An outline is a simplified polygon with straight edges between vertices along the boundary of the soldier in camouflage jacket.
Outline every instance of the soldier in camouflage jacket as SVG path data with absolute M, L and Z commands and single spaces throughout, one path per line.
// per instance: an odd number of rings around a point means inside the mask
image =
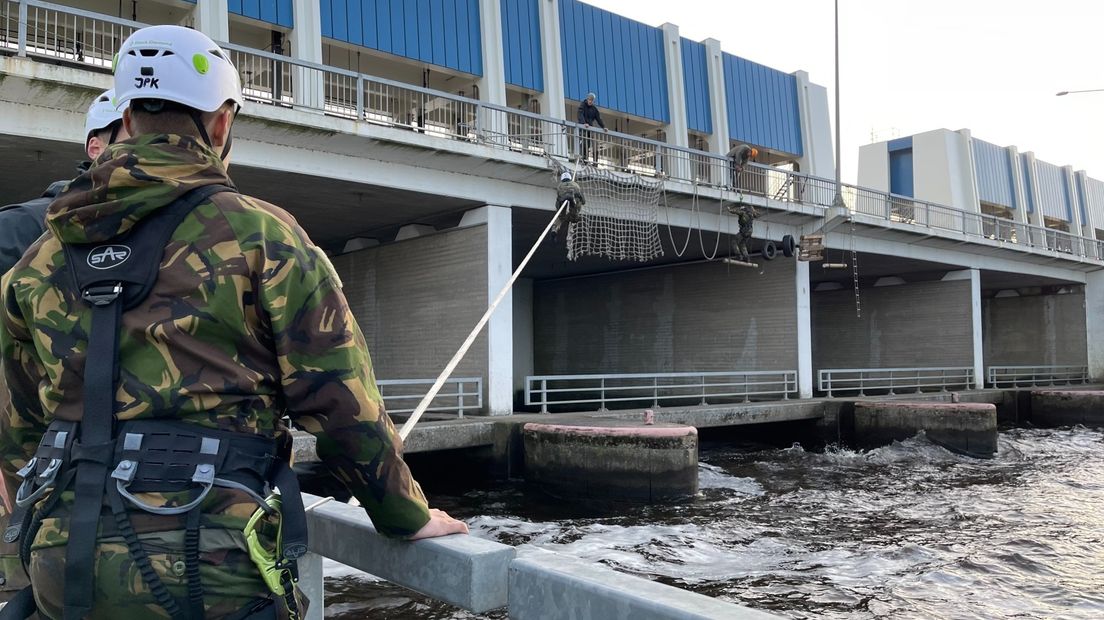
M 402 458 L 402 442 L 385 412 L 365 343 L 328 261 L 289 214 L 274 206 L 239 193 L 223 192 L 209 197 L 192 211 L 170 237 L 153 290 L 140 305 L 122 314 L 115 412 L 117 420 L 176 419 L 204 427 L 281 439 L 289 433 L 281 420 L 284 415 L 317 438 L 317 456 L 363 505 L 379 532 L 392 537 L 417 538 L 468 531 L 465 525 L 430 507 Z M 0 352 L 11 400 L 0 416 L 0 464 L 9 476 L 24 464 L 52 419 L 81 420 L 84 367 L 107 361 L 86 359 L 91 311 L 68 282 L 63 243 L 91 243 L 114 238 L 190 190 L 208 184 L 232 185 L 224 163 L 233 111 L 227 101 L 207 127 L 211 138 L 144 133 L 127 109 L 124 123 L 137 137 L 112 146 L 60 194 L 47 213 L 48 230 L 0 283 Z M 246 551 L 242 531 L 257 504 L 241 491 L 215 487 L 203 503 L 201 560 L 207 618 L 231 616 L 271 596 Z M 165 617 L 165 613 L 149 595 L 110 519 L 101 519 L 93 618 Z M 41 615 L 60 618 L 68 516 L 74 508 L 70 491 L 46 519 L 32 542 L 29 571 Z M 131 518 L 158 574 L 174 597 L 184 597 L 186 581 L 180 560 L 184 518 L 132 511 Z M 146 493 L 141 499 L 158 506 L 180 498 Z

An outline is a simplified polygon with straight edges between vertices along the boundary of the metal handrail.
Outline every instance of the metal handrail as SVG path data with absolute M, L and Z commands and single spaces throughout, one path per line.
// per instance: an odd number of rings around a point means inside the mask
M 426 410 L 430 412 L 456 412 L 458 418 L 463 418 L 465 412 L 481 411 L 483 404 L 483 377 L 454 377 L 446 380 L 445 385 L 455 387 L 452 391 L 441 390 L 433 402 Z M 412 413 L 418 402 L 423 398 L 436 379 L 388 379 L 376 381 L 388 411 L 391 415 Z M 384 388 L 396 386 L 405 388 L 406 393 L 386 394 Z M 391 407 L 390 403 L 402 403 L 406 401 L 410 407 Z M 420 386 L 426 389 L 413 389 Z
M 822 369 L 818 371 L 818 390 L 832 397 L 838 392 L 857 392 L 859 396 L 866 396 L 866 390 L 884 390 L 891 394 L 895 394 L 901 390 L 908 390 L 917 393 L 925 391 L 925 388 L 939 388 L 939 391 L 945 391 L 949 388 L 968 388 L 974 385 L 974 369 L 970 367 L 919 367 L 917 368 L 840 368 Z
M 612 374 L 553 375 L 527 375 L 525 385 L 525 405 L 540 406 L 541 413 L 549 413 L 549 405 L 598 405 L 598 410 L 608 410 L 607 404 L 634 402 L 659 407 L 662 401 L 696 401 L 700 406 L 737 399 L 748 403 L 753 396 L 787 399 L 798 390 L 796 370 L 779 371 L 646 373 Z
M 1006 387 L 1033 387 L 1041 384 L 1052 385 L 1059 383 L 1088 383 L 1089 378 L 1088 365 L 1040 365 L 1038 366 L 991 366 L 987 368 L 988 384 L 995 388 Z
M 578 157 L 580 144 L 587 140 L 604 163 L 642 174 L 728 189 L 769 199 L 826 209 L 834 203 L 835 180 L 751 163 L 733 188 L 729 160 L 724 156 L 615 131 L 601 132 L 581 128 L 577 123 L 418 86 L 227 43 L 220 43 L 227 51 L 260 67 L 259 87 L 251 75 L 243 82 L 248 99 L 262 103 L 312 110 L 365 122 L 411 129 L 426 134 L 481 143 L 489 147 L 560 158 Z M 1059 258 L 1064 254 L 1104 263 L 1104 244 L 1096 239 L 854 185 L 843 184 L 843 201 L 850 211 L 901 224 L 1005 243 L 1010 247 L 1038 249 Z M 109 66 L 112 52 L 100 49 L 91 62 L 82 54 L 79 39 L 106 34 L 97 22 L 120 30 L 111 32 L 112 41 L 125 31 L 145 26 L 141 23 L 38 0 L 0 0 L 6 16 L 0 24 L 10 24 L 13 6 L 18 8 L 18 30 L 14 38 L 18 53 L 65 58 L 102 69 Z M 56 32 L 43 38 L 49 44 L 36 49 L 28 32 L 30 9 L 41 9 L 93 22 L 71 42 Z M 12 49 L 12 29 L 8 25 L 0 30 L 0 48 Z M 70 26 L 57 19 L 51 21 L 57 31 Z M 373 110 L 372 101 L 384 102 L 382 110 Z

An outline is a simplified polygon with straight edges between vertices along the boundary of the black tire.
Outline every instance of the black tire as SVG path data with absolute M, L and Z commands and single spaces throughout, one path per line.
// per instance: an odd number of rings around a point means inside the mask
M 763 259 L 768 261 L 773 260 L 778 256 L 778 248 L 774 241 L 767 240 L 764 244 L 761 253 Z
M 788 258 L 794 256 L 796 248 L 796 244 L 792 235 L 787 234 L 783 238 L 781 244 L 781 249 L 784 256 Z

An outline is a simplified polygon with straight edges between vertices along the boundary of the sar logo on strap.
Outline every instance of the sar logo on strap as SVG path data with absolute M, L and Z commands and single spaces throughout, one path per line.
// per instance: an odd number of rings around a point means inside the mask
M 113 268 L 118 266 L 125 262 L 131 255 L 132 251 L 129 247 L 122 245 L 107 245 L 97 247 L 90 252 L 87 259 L 88 265 L 94 269 L 105 270 Z

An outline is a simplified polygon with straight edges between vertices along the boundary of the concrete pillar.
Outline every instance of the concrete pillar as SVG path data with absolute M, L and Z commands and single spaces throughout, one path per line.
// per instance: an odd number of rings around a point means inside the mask
M 562 51 L 558 0 L 539 0 L 542 55 L 544 91 L 539 97 L 542 115 L 558 120 L 566 120 Z
M 801 172 L 824 178 L 834 178 L 835 169 L 833 141 L 829 110 L 827 88 L 810 82 L 808 72 L 797 70 L 794 74 L 798 91 L 798 104 L 802 138 L 803 154 L 798 163 Z
M 667 129 L 667 143 L 684 148 L 689 147 L 688 120 L 686 105 L 685 84 L 681 51 L 681 39 L 678 26 L 670 23 L 665 23 L 660 28 L 663 34 L 664 45 L 667 73 L 670 119 Z M 685 175 L 677 178 L 687 178 Z
M 485 381 L 485 411 L 490 415 L 509 415 L 513 413 L 513 374 L 514 370 L 513 347 L 513 290 L 504 297 L 486 325 L 488 353 L 487 375 Z M 487 228 L 487 304 L 491 304 L 508 281 L 513 272 L 512 212 L 509 207 L 487 205 L 465 213 L 461 221 L 461 226 L 485 224 Z
M 478 82 L 481 101 L 506 106 L 506 90 L 501 12 L 501 0 L 479 0 L 480 7 L 483 63 L 482 76 Z
M 726 155 L 730 147 L 727 106 L 724 73 L 723 56 L 719 41 L 715 39 L 706 39 L 703 43 L 706 48 L 706 57 L 709 86 L 713 133 L 710 138 L 710 152 L 722 156 Z M 718 178 L 712 179 L 713 183 L 720 184 L 725 183 L 725 170 L 721 167 L 713 166 L 714 173 Z
M 975 268 L 968 270 L 971 284 L 971 303 L 973 364 L 976 389 L 984 389 L 985 381 L 984 350 L 980 270 Z
M 290 35 L 291 52 L 294 59 L 321 64 L 323 59 L 322 46 L 320 3 L 315 0 L 293 0 L 294 27 Z M 325 97 L 324 77 L 321 72 L 297 67 L 293 69 L 293 96 L 296 104 L 319 112 L 324 109 Z
M 807 261 L 795 261 L 796 265 L 795 281 L 797 310 L 796 314 L 797 322 L 795 336 L 797 347 L 797 374 L 799 398 L 812 398 L 814 385 L 813 376 L 812 345 L 811 300 L 810 266 Z
M 229 42 L 229 19 L 228 0 L 198 0 L 195 7 L 195 23 L 198 30 L 217 42 Z
M 1086 274 L 1085 301 L 1088 369 L 1090 378 L 1095 382 L 1104 381 L 1104 271 L 1097 270 Z

